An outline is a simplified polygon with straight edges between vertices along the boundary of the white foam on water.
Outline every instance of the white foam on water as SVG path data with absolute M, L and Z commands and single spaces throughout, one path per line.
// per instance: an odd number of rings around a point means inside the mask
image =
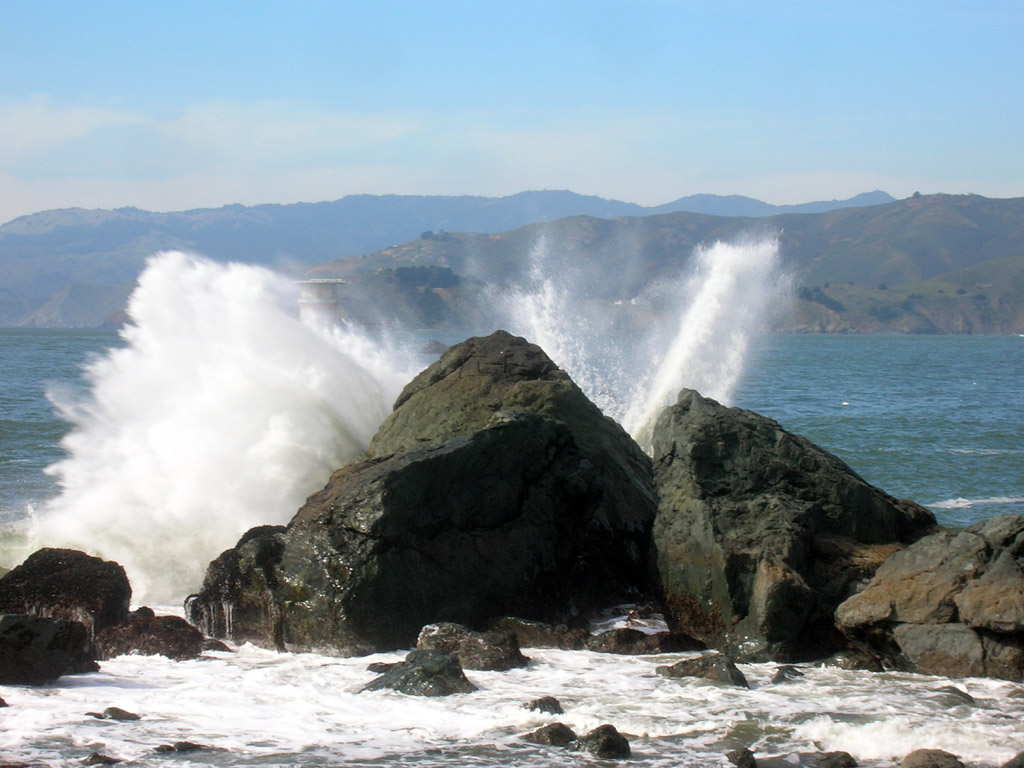
M 395 349 L 382 349 L 351 329 L 306 325 L 297 318 L 297 291 L 292 283 L 265 269 L 239 264 L 220 264 L 173 251 L 150 259 L 128 306 L 131 322 L 122 332 L 126 344 L 89 364 L 84 374 L 90 386 L 84 397 L 56 391 L 49 396 L 73 429 L 62 444 L 69 457 L 47 470 L 57 477 L 62 494 L 35 514 L 20 551 L 3 553 L 12 565 L 39 546 L 63 546 L 79 549 L 122 563 L 128 573 L 136 602 L 172 602 L 199 588 L 207 564 L 252 526 L 287 522 L 308 495 L 323 486 L 330 474 L 363 451 L 411 372 Z
M 245 644 L 234 653 L 212 653 L 199 661 L 175 662 L 159 657 L 126 656 L 104 662 L 101 674 L 64 677 L 58 687 L 5 687 L 4 729 L 0 734 L 0 752 L 7 760 L 75 766 L 92 750 L 148 765 L 156 746 L 187 740 L 218 749 L 188 755 L 189 764 L 218 766 L 319 764 L 537 766 L 580 763 L 581 755 L 523 743 L 521 735 L 556 719 L 580 734 L 607 722 L 629 737 L 634 757 L 655 768 L 689 765 L 725 765 L 724 753 L 744 745 L 761 757 L 845 749 L 863 765 L 891 764 L 914 748 L 944 748 L 972 766 L 999 766 L 1024 745 L 1024 686 L 988 679 L 949 680 L 916 675 L 859 673 L 801 665 L 804 678 L 773 685 L 774 664 L 739 665 L 751 684 L 750 690 L 693 679 L 669 679 L 656 674 L 656 668 L 696 654 L 632 656 L 526 648 L 530 666 L 505 672 L 466 671 L 478 692 L 439 698 L 407 696 L 391 691 L 357 693 L 376 676 L 365 669 L 370 661 L 398 661 L 404 654 L 383 654 L 355 659 L 271 652 Z M 525 701 L 554 694 L 566 711 L 556 717 L 523 708 Z M 140 721 L 117 723 L 87 717 L 113 705 L 141 715 Z M 976 698 L 976 705 L 953 705 L 938 690 L 953 683 Z
M 970 499 L 959 497 L 933 503 L 929 505 L 931 508 L 940 509 L 963 509 L 981 505 L 1003 505 L 1024 504 L 1024 497 L 1006 497 L 1000 496 L 975 499 Z

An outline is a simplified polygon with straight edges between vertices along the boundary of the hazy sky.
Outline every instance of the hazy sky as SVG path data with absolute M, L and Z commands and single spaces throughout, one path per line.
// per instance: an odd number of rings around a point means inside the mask
M 625 2 L 438 0 L 419 2 L 64 2 L 0 0 L 0 221 L 47 208 L 133 206 L 153 210 L 334 199 L 356 193 L 504 195 L 529 189 L 563 189 L 654 205 L 694 193 L 744 194 L 778 204 L 843 197 L 878 188 L 902 198 L 916 191 L 1024 197 L 1024 2 L 942 0 L 707 2 L 636 0 Z

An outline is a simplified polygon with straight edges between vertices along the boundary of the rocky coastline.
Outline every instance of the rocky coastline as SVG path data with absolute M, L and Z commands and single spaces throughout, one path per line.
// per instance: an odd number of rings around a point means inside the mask
M 405 661 L 384 670 L 365 690 L 387 687 L 419 696 L 469 692 L 462 669 L 510 669 L 527 664 L 530 646 L 635 654 L 705 651 L 700 657 L 657 669 L 664 676 L 697 675 L 724 685 L 743 685 L 736 662 L 825 663 L 866 670 L 898 670 L 958 678 L 974 676 L 1024 682 L 1024 515 L 995 518 L 958 532 L 942 529 L 928 510 L 868 485 L 839 459 L 762 415 L 723 406 L 688 389 L 657 419 L 650 458 L 534 344 L 501 331 L 455 345 L 407 386 L 361 460 L 336 471 L 323 490 L 311 495 L 288 525 L 255 527 L 210 564 L 202 588 L 185 602 L 186 620 L 129 607 L 131 588 L 121 566 L 70 550 L 41 549 L 0 579 L 0 685 L 38 685 L 96 668 L 103 659 L 133 653 L 195 659 L 209 649 L 247 642 L 270 649 L 350 656 L 416 648 Z M 662 613 L 669 631 L 654 633 L 621 628 L 593 635 L 587 628 L 596 611 L 626 602 Z M 568 741 L 601 757 L 628 757 L 628 742 L 610 724 L 604 731 Z M 546 732 L 523 738 L 565 740 L 566 735 Z

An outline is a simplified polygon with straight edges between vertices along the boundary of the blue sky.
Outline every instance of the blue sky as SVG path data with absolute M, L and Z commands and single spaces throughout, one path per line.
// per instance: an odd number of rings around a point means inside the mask
M 47 208 L 134 206 L 154 210 L 335 199 L 357 193 L 505 195 L 529 189 L 563 189 L 653 205 L 694 193 L 744 194 L 778 204 L 840 198 L 880 188 L 900 197 L 919 191 L 1024 197 L 1024 4 L 1017 2 L 801 2 L 671 2 L 664 0 L 621 2 L 204 2 L 1 2 L 0 37 L 0 221 Z

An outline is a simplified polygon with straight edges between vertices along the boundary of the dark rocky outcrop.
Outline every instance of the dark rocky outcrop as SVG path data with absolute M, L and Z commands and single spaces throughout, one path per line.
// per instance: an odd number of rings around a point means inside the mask
M 128 654 L 151 655 L 162 655 L 175 660 L 196 659 L 204 649 L 204 638 L 198 630 L 180 617 L 163 615 L 157 617 L 149 607 L 141 607 L 129 615 L 125 621 L 99 632 L 95 640 L 97 658 L 102 660 Z
M 738 768 L 756 768 L 757 762 L 754 754 L 749 748 L 743 747 L 726 753 L 726 759 Z
M 425 626 L 421 631 L 417 640 L 417 648 L 421 650 L 436 650 L 452 654 L 457 658 L 464 669 L 499 671 L 526 666 L 529 661 L 521 652 L 515 633 L 511 631 L 476 632 L 460 625 L 442 622 Z
M 923 673 L 956 677 L 985 676 L 1017 681 L 1024 680 L 1024 515 L 1006 515 L 976 524 L 960 532 L 940 530 L 888 559 L 866 588 L 840 605 L 835 616 L 843 632 L 894 667 Z
M 83 625 L 91 638 L 97 633 L 124 620 L 128 614 L 131 595 L 131 588 L 123 567 L 113 561 L 105 561 L 76 550 L 45 548 L 34 553 L 0 579 L 0 613 L 28 614 L 77 622 Z
M 137 721 L 141 719 L 139 715 L 122 709 L 117 707 L 106 707 L 102 713 L 88 712 L 86 714 L 97 719 L 110 720 L 125 722 Z
M 1002 768 L 1024 768 L 1024 752 L 1020 752 L 1000 767 Z
M 653 531 L 656 565 L 663 591 L 665 618 L 671 628 L 747 660 L 800 661 L 823 657 L 843 647 L 844 641 L 834 627 L 833 612 L 890 554 L 930 531 L 936 522 L 929 511 L 910 502 L 898 500 L 867 484 L 839 459 L 763 416 L 726 406 L 684 389 L 677 403 L 660 414 L 653 432 L 655 479 L 661 502 Z
M 625 759 L 631 757 L 631 749 L 628 741 L 613 725 L 603 724 L 592 730 L 579 739 L 578 748 L 584 750 L 600 759 Z
M 689 659 L 685 659 L 668 666 L 660 666 L 656 668 L 656 672 L 665 677 L 673 678 L 696 677 L 749 689 L 749 684 L 747 680 L 731 658 L 719 653 L 712 653 Z
M 561 723 L 550 723 L 522 736 L 523 740 L 533 743 L 551 746 L 566 747 L 578 740 L 577 735 L 567 726 Z
M 378 678 L 362 688 L 360 692 L 387 689 L 392 689 L 408 695 L 431 696 L 445 696 L 460 693 L 469 693 L 478 689 L 466 677 L 456 656 L 439 651 L 429 650 L 415 650 L 407 655 L 405 661 L 394 665 Z
M 605 417 L 536 346 L 503 332 L 455 346 L 407 387 L 371 446 L 368 459 L 337 471 L 323 490 L 311 497 L 285 529 L 259 529 L 211 564 L 201 592 L 187 601 L 187 617 L 207 634 L 279 648 L 353 654 L 411 646 L 421 626 L 445 620 L 481 630 L 503 614 L 552 623 L 633 597 L 648 587 L 645 552 L 654 511 L 648 460 L 619 426 Z
M 847 752 L 843 751 L 831 751 L 819 755 L 817 759 L 818 764 L 818 768 L 857 768 L 858 764 L 856 760 Z
M 78 622 L 24 614 L 5 614 L 0 617 L 0 685 L 45 685 L 64 675 L 93 672 L 98 669 L 93 657 L 92 645 L 86 627 Z

